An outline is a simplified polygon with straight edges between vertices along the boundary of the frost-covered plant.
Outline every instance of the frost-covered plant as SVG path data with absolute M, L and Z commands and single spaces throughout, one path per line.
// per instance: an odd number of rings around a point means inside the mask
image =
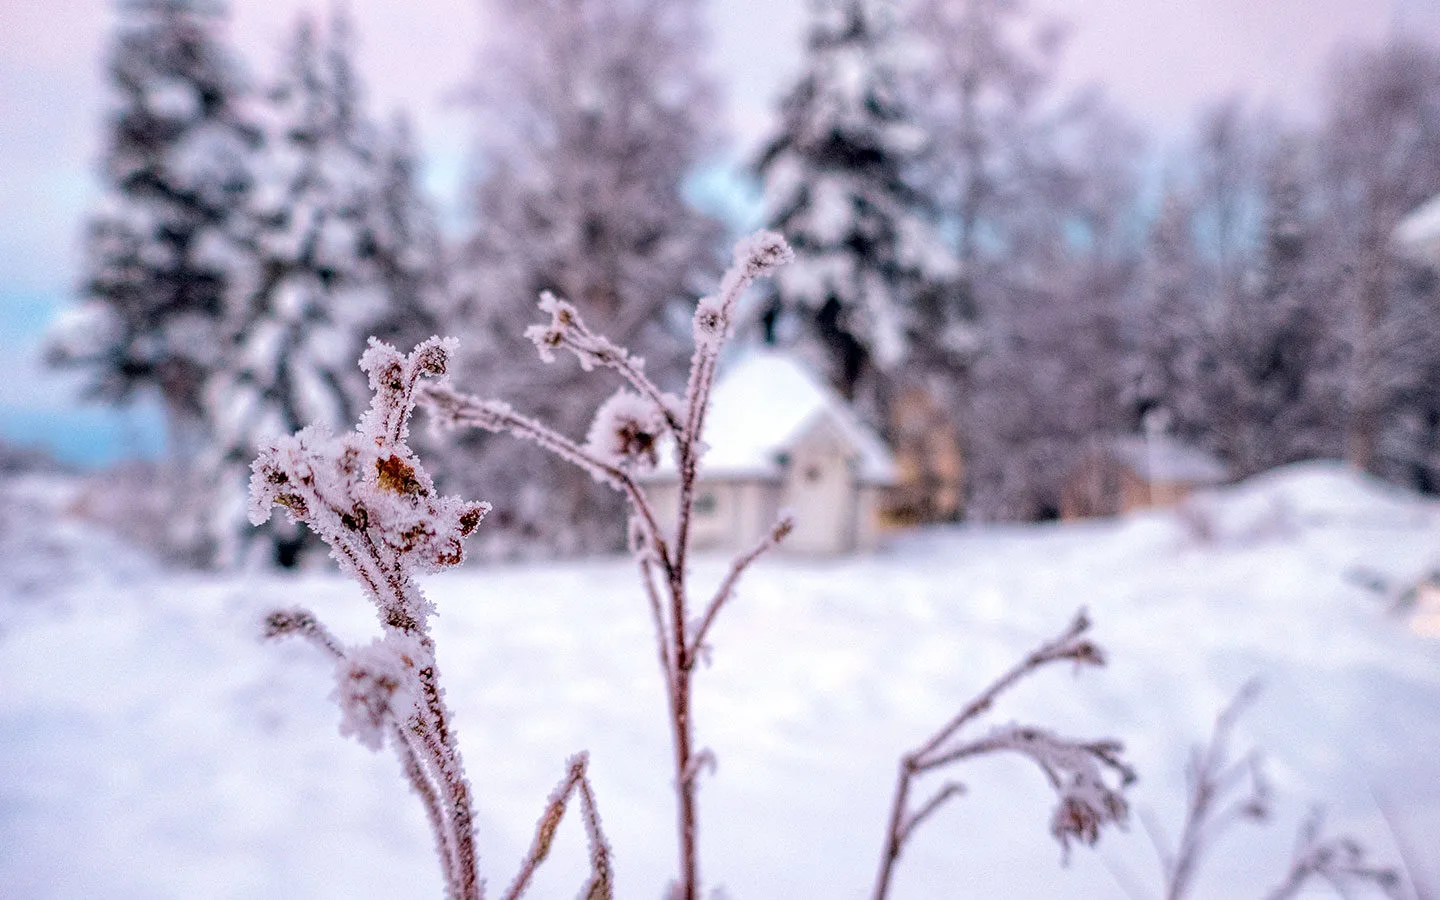
M 1164 900 L 1182 900 L 1189 895 L 1200 863 L 1221 835 L 1240 822 L 1265 823 L 1272 814 L 1272 791 L 1263 771 L 1260 751 L 1253 749 L 1236 760 L 1229 750 L 1231 735 L 1240 717 L 1260 694 L 1259 681 L 1249 680 L 1217 717 L 1210 739 L 1204 746 L 1195 748 L 1186 772 L 1188 792 L 1185 817 L 1177 846 L 1171 850 L 1156 823 L 1145 821 L 1161 861 Z M 1317 809 L 1302 824 L 1290 865 L 1282 883 L 1265 895 L 1268 900 L 1283 900 L 1296 896 L 1308 882 L 1316 879 L 1330 884 L 1341 896 L 1351 896 L 1348 889 L 1368 883 L 1390 896 L 1399 897 L 1400 876 L 1394 869 L 1367 863 L 1365 850 L 1352 836 L 1324 837 L 1322 816 Z
M 908 803 L 912 786 L 919 776 L 946 768 L 967 759 L 999 753 L 1015 753 L 1030 759 L 1041 769 L 1057 795 L 1058 803 L 1051 821 L 1051 832 L 1067 855 L 1072 840 L 1094 846 L 1104 825 L 1125 823 L 1129 807 L 1122 791 L 1136 780 L 1135 772 L 1121 759 L 1122 745 L 1116 740 L 1075 741 L 1034 726 L 1012 724 L 996 727 L 982 737 L 962 740 L 955 737 L 962 728 L 990 710 L 1002 693 L 1049 664 L 1069 661 L 1078 666 L 1102 666 L 1106 660 L 1103 651 L 1085 636 L 1091 622 L 1082 610 L 1062 634 L 1036 649 L 987 687 L 919 747 L 902 756 L 880 866 L 873 895 L 878 900 L 887 897 L 898 856 L 916 828 L 948 801 L 964 792 L 963 784 L 949 780 L 918 807 Z
M 738 556 L 704 606 L 695 605 L 688 570 L 697 475 L 705 447 L 702 436 L 720 353 L 733 331 L 737 301 L 749 284 L 791 260 L 793 253 L 778 234 L 760 232 L 740 242 L 717 294 L 700 300 L 691 322 L 695 347 L 683 398 L 663 391 L 645 374 L 644 361 L 588 327 L 573 304 L 546 293 L 538 304 L 550 321 L 526 330 L 544 362 L 554 362 L 558 350 L 574 355 L 584 370 L 611 369 L 627 383 L 600 406 L 583 444 L 497 400 L 479 400 L 442 384 L 425 385 L 421 400 L 441 425 L 505 432 L 535 443 L 623 494 L 630 507 L 630 542 L 655 628 L 658 656 L 665 683 L 673 743 L 680 876 L 671 896 L 693 900 L 699 893 L 696 793 L 698 772 L 714 758 L 696 747 L 691 707 L 693 668 L 707 652 L 706 637 L 748 566 L 786 537 L 794 523 L 784 514 L 756 546 Z M 915 826 L 960 788 L 950 784 L 916 812 L 906 814 L 905 803 L 911 778 L 971 756 L 1011 750 L 1031 758 L 1047 774 L 1061 799 L 1051 829 L 1065 847 L 1072 839 L 1094 844 L 1103 825 L 1124 819 L 1128 808 L 1119 788 L 1108 784 L 1107 771 L 1124 787 L 1134 775 L 1119 757 L 1121 746 L 1115 741 L 1075 742 L 1034 727 L 1007 726 L 969 744 L 950 741 L 957 729 L 990 707 L 996 696 L 1025 675 L 1053 661 L 1100 664 L 1100 650 L 1081 636 L 1090 625 L 1082 615 L 1062 636 L 1040 648 L 978 698 L 921 749 L 906 755 L 877 896 L 883 896 L 898 850 Z M 655 466 L 661 446 L 674 452 L 679 486 L 674 532 L 662 530 L 647 491 L 635 475 Z
M 500 401 L 476 399 L 441 384 L 427 385 L 421 400 L 442 425 L 509 433 L 535 443 L 625 495 L 630 511 L 630 541 L 655 628 L 658 656 L 664 680 L 673 742 L 680 875 L 673 896 L 693 900 L 699 893 L 696 798 L 698 773 L 713 757 L 696 747 L 691 705 L 693 672 L 705 651 L 707 634 L 747 567 L 786 536 L 793 522 L 783 515 L 761 542 L 738 558 L 703 607 L 694 602 L 688 571 L 696 480 L 704 445 L 701 440 L 720 353 L 734 328 L 737 302 L 748 285 L 792 259 L 793 254 L 780 235 L 762 231 L 740 242 L 718 293 L 700 300 L 691 322 L 695 347 L 683 398 L 662 391 L 646 374 L 643 360 L 589 328 L 573 304 L 546 293 L 539 306 L 550 322 L 527 330 L 543 361 L 554 361 L 557 350 L 573 354 L 586 371 L 599 367 L 615 371 L 628 384 L 601 405 L 583 445 Z M 635 475 L 655 464 L 660 447 L 667 439 L 675 455 L 680 480 L 675 532 L 667 534 L 660 526 L 648 494 Z
M 1300 891 L 1312 880 L 1328 883 L 1342 898 L 1352 896 L 1352 888 L 1367 884 L 1379 889 L 1388 897 L 1401 898 L 1401 879 L 1394 868 L 1376 865 L 1366 861 L 1366 852 L 1356 839 L 1347 836 L 1325 837 L 1323 831 L 1323 814 L 1317 809 L 1302 824 L 1289 869 L 1282 883 L 1267 895 L 1267 900 L 1287 900 L 1300 895 Z
M 379 614 L 384 635 L 367 646 L 345 647 L 305 609 L 277 611 L 267 619 L 267 636 L 298 634 L 335 658 L 337 685 L 333 696 L 342 710 L 341 731 L 374 750 L 389 742 L 426 809 L 444 871 L 448 897 L 479 898 L 470 792 L 449 711 L 440 688 L 429 619 L 434 610 L 415 581 L 415 573 L 458 564 L 463 558 L 463 539 L 475 530 L 489 506 L 437 495 L 432 481 L 406 444 L 416 385 L 422 377 L 444 374 L 452 343 L 431 338 L 406 356 L 374 340 L 360 361 L 375 395 L 357 430 L 338 437 L 316 426 L 270 443 L 253 463 L 251 520 L 258 525 L 267 520 L 276 504 L 320 535 L 343 570 L 360 583 Z
M 416 582 L 416 574 L 459 564 L 464 558 L 463 540 L 476 529 L 490 505 L 440 495 L 406 442 L 420 379 L 445 375 L 454 342 L 431 337 L 406 356 L 373 338 L 361 361 L 375 396 L 356 430 L 340 437 L 314 426 L 265 446 L 253 465 L 251 519 L 258 525 L 269 519 L 273 506 L 284 507 L 293 521 L 307 525 L 328 544 L 341 569 L 360 583 L 379 614 L 383 634 L 366 645 L 346 647 L 306 609 L 277 610 L 267 617 L 265 636 L 299 635 L 326 652 L 335 662 L 336 686 L 332 696 L 341 709 L 340 732 L 377 751 L 389 743 L 426 812 L 440 858 L 448 900 L 478 900 L 482 894 L 477 865 L 470 784 L 465 775 L 452 716 L 443 698 L 428 620 L 435 610 Z M 592 876 L 586 897 L 610 897 L 608 853 L 585 772 L 585 757 L 572 759 L 564 791 L 553 796 L 542 821 L 552 834 L 572 790 L 579 786 L 591 843 Z M 507 897 L 518 897 L 550 844 L 538 838 Z
M 1254 749 L 1237 760 L 1231 758 L 1229 748 L 1230 736 L 1240 716 L 1259 694 L 1259 683 L 1252 681 L 1244 685 L 1233 700 L 1218 716 L 1208 744 L 1195 748 L 1186 772 L 1188 793 L 1185 816 L 1178 843 L 1172 851 L 1154 823 L 1146 823 L 1160 857 L 1166 900 L 1179 900 L 1187 896 L 1200 860 L 1219 835 L 1239 822 L 1265 822 L 1271 814 L 1271 790 L 1262 770 L 1260 754 Z

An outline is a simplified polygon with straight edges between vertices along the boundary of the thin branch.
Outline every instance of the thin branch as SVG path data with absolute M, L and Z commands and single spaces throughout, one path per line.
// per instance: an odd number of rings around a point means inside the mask
M 579 783 L 582 817 L 585 825 L 590 853 L 591 877 L 582 893 L 585 900 L 610 900 L 613 895 L 612 878 L 610 858 L 611 851 L 602 829 L 595 798 L 587 776 L 583 772 Z
M 657 652 L 661 668 L 666 682 L 667 692 L 673 693 L 676 666 L 659 595 L 653 580 L 652 558 L 647 554 L 638 556 L 638 565 L 640 572 L 640 579 L 644 588 L 656 634 Z
M 964 793 L 965 789 L 964 785 L 958 782 L 947 782 L 940 790 L 905 819 L 900 827 L 899 836 L 902 843 L 908 838 L 911 832 L 949 800 Z
M 574 305 L 545 291 L 539 303 L 540 309 L 551 314 L 552 320 L 548 326 L 531 326 L 525 334 L 539 347 L 543 361 L 552 361 L 554 348 L 564 348 L 574 354 L 586 371 L 597 365 L 614 370 L 660 410 L 670 431 L 679 440 L 684 440 L 683 425 L 676 413 L 675 398 L 664 395 L 644 371 L 644 360 L 589 328 Z
M 998 697 L 1029 674 L 1050 663 L 1067 660 L 1090 665 L 1103 665 L 1104 657 L 1097 646 L 1080 638 L 1092 624 L 1083 608 L 1067 628 L 1057 637 L 1038 648 L 997 679 L 942 727 L 927 741 L 910 755 L 918 763 L 933 752 L 963 725 L 991 708 Z
M 629 472 L 600 460 L 576 442 L 533 419 L 515 412 L 508 404 L 498 401 L 483 401 L 471 395 L 463 394 L 446 385 L 423 383 L 419 392 L 420 402 L 446 426 L 452 428 L 467 426 L 498 433 L 505 432 L 533 443 L 582 469 L 598 480 L 624 493 L 637 512 L 653 545 L 656 556 L 667 573 L 674 567 L 667 544 L 645 493 Z
M 749 566 L 765 553 L 774 548 L 794 529 L 794 519 L 788 515 L 783 515 L 765 536 L 750 550 L 736 558 L 696 627 L 687 647 L 685 648 L 681 665 L 687 669 L 692 668 L 702 648 L 709 630 L 721 609 L 733 595 L 736 584 Z
M 1401 879 L 1394 868 L 1366 863 L 1366 851 L 1355 839 L 1348 837 L 1323 838 L 1323 814 L 1317 809 L 1303 822 L 1298 835 L 1298 846 L 1283 882 L 1267 895 L 1267 900 L 1286 900 L 1297 896 L 1307 882 L 1317 878 L 1326 881 L 1342 896 L 1347 896 L 1351 888 L 1362 885 L 1373 885 L 1390 898 L 1401 898 Z
M 1051 821 L 1051 831 L 1067 853 L 1071 839 L 1094 845 L 1104 824 L 1124 822 L 1129 807 L 1121 791 L 1135 780 L 1134 770 L 1121 759 L 1122 745 L 1112 740 L 1081 742 L 1062 738 L 1042 729 L 1012 725 L 994 729 L 987 737 L 946 747 L 959 729 L 992 707 L 997 697 L 1024 677 L 1055 661 L 1067 660 L 1086 665 L 1102 665 L 1105 657 L 1097 646 L 1081 637 L 1091 626 L 1082 609 L 1064 633 L 1040 646 L 990 685 L 919 748 L 901 757 L 881 860 L 873 894 L 875 900 L 887 898 L 897 859 L 916 827 L 962 790 L 958 784 L 948 783 L 912 813 L 906 813 L 912 781 L 923 773 L 951 765 L 964 759 L 997 752 L 1015 752 L 1030 758 L 1047 778 L 1060 799 Z M 1119 788 L 1112 788 L 1106 781 L 1105 772 L 1118 776 Z
M 610 851 L 602 830 L 586 771 L 589 757 L 583 752 L 571 758 L 566 775 L 549 795 L 530 847 L 521 863 L 520 869 L 503 896 L 503 900 L 519 900 L 539 866 L 548 856 L 556 833 L 565 813 L 571 794 L 578 789 L 581 796 L 582 812 L 591 854 L 591 877 L 582 895 L 587 898 L 609 898 L 611 894 Z
M 1416 853 L 1405 832 L 1399 825 L 1392 804 L 1386 799 L 1381 798 L 1372 787 L 1372 794 L 1409 878 L 1411 888 L 1416 900 L 1436 900 L 1436 896 L 1422 879 L 1420 863 L 1420 856 Z
M 263 636 L 268 639 L 291 635 L 303 638 L 335 660 L 343 659 L 345 655 L 341 642 L 307 609 L 300 607 L 287 609 L 277 609 L 268 614 L 265 619 Z
M 1187 773 L 1190 794 L 1184 821 L 1174 854 L 1160 857 L 1166 880 L 1165 900 L 1180 900 L 1187 895 L 1201 859 L 1219 835 L 1240 821 L 1263 821 L 1269 814 L 1269 788 L 1259 764 L 1259 754 L 1252 752 L 1237 762 L 1229 762 L 1228 741 L 1238 719 L 1259 694 L 1260 683 L 1253 679 L 1246 682 L 1218 716 L 1208 744 L 1202 749 L 1197 748 Z M 1248 774 L 1249 789 L 1244 796 L 1218 811 L 1215 807 L 1243 785 Z
M 427 816 L 445 877 L 448 898 L 456 898 L 459 880 L 457 868 L 459 864 L 454 843 L 453 836 L 449 834 L 443 808 L 437 790 L 425 771 L 413 745 L 413 737 L 397 723 L 392 727 L 392 745 L 401 763 L 402 768 L 414 791 L 421 801 Z
M 1142 810 L 1139 815 L 1141 823 L 1160 861 L 1162 872 L 1168 877 L 1175 864 L 1175 854 L 1164 834 L 1163 829 L 1151 810 Z

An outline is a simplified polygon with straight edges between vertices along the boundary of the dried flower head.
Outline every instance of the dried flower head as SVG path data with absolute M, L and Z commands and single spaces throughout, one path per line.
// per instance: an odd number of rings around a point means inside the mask
M 1111 789 L 1100 780 L 1087 778 L 1077 773 L 1070 784 L 1059 791 L 1059 802 L 1051 821 L 1051 832 L 1067 855 L 1072 839 L 1093 847 L 1097 842 L 1104 824 L 1123 825 L 1128 818 L 1128 804 L 1121 792 Z
M 751 278 L 763 277 L 794 260 L 795 254 L 781 235 L 772 231 L 760 230 L 738 241 L 734 250 L 734 265 Z
M 550 313 L 551 319 L 548 324 L 529 326 L 525 332 L 525 337 L 534 343 L 542 361 L 549 363 L 554 361 L 554 350 L 560 347 L 578 320 L 578 314 L 573 305 L 556 297 L 553 293 L 546 291 L 541 294 L 538 305 L 542 312 Z
M 390 580 L 381 570 L 398 571 L 410 565 L 427 571 L 463 561 L 463 539 L 474 531 L 490 505 L 437 495 L 432 480 L 405 442 L 419 378 L 445 371 L 450 343 L 432 338 L 407 356 L 375 340 L 361 359 L 376 393 L 357 430 L 338 437 L 316 426 L 276 440 L 262 450 L 252 466 L 250 518 L 258 525 L 268 519 L 274 506 L 284 506 L 292 520 L 306 524 L 329 545 L 342 568 L 356 577 L 381 608 L 386 622 L 422 621 L 429 610 L 418 590 L 408 591 L 402 602 L 389 591 L 380 592 L 377 586 Z
M 658 463 L 658 446 L 665 429 L 665 415 L 653 402 L 622 388 L 605 401 L 597 411 L 587 437 L 586 450 L 605 463 L 637 469 L 651 469 Z

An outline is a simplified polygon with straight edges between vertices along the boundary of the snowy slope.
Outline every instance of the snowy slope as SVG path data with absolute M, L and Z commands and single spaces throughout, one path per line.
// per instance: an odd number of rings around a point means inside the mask
M 1417 849 L 1440 847 L 1440 642 L 1415 637 L 1355 575 L 1401 587 L 1440 564 L 1440 508 L 1359 479 L 1337 467 L 1311 463 L 1200 498 L 1188 511 L 1061 526 L 934 530 L 898 539 L 875 557 L 824 562 L 774 558 L 759 565 L 713 633 L 714 665 L 698 676 L 698 736 L 720 759 L 701 791 L 703 874 L 731 898 L 868 897 L 898 752 L 923 738 L 988 679 L 1088 605 L 1113 664 L 1078 678 L 1053 670 L 1014 694 L 995 721 L 1037 719 L 1080 736 L 1120 736 L 1143 775 L 1134 803 L 1175 835 L 1188 747 L 1207 734 L 1215 712 L 1250 675 L 1262 676 L 1267 689 L 1239 728 L 1239 748 L 1265 747 L 1278 796 L 1275 823 L 1231 832 L 1201 872 L 1196 897 L 1260 897 L 1284 871 L 1297 820 L 1317 801 L 1388 861 L 1397 858 L 1374 797 L 1382 796 Z M 375 628 L 357 589 L 329 574 L 228 580 L 164 574 L 110 546 L 98 558 L 83 541 L 48 545 L 86 556 L 62 585 L 22 580 L 14 518 L 6 521 L 0 611 L 25 606 L 0 636 L 0 898 L 408 898 L 440 896 L 425 823 L 389 755 L 375 755 L 337 734 L 328 666 L 303 644 L 260 645 L 256 620 L 272 604 L 306 602 L 351 639 Z M 657 896 L 673 865 L 668 748 L 649 627 L 627 560 L 465 569 L 426 582 L 437 604 L 440 659 L 478 801 L 482 868 L 496 888 L 512 874 L 545 797 L 573 751 L 589 747 L 599 803 L 615 853 L 620 898 Z M 973 791 L 936 816 L 901 857 L 898 897 L 1123 897 L 1116 873 L 1156 894 L 1156 858 L 1142 827 L 1111 836 L 1064 867 L 1046 829 L 1051 802 L 1036 772 L 1005 758 L 957 771 Z M 569 820 L 532 897 L 571 897 L 582 881 L 579 824 Z M 723 559 L 697 563 L 699 584 L 720 577 Z M 30 517 L 27 542 L 55 527 Z

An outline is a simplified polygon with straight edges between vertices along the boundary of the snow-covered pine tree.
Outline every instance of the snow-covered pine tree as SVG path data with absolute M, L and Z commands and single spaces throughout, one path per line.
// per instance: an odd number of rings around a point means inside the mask
M 337 14 L 324 35 L 310 18 L 300 19 L 281 74 L 267 94 L 262 108 L 265 145 L 252 208 L 253 236 L 252 280 L 233 297 L 226 368 L 211 392 L 219 427 L 218 466 L 226 490 L 234 482 L 233 498 L 221 505 L 215 535 L 223 548 L 235 535 L 245 535 L 241 505 L 248 463 L 265 441 L 310 425 L 342 428 L 365 402 L 366 384 L 352 363 L 371 334 L 392 335 L 427 323 L 405 321 L 406 314 L 438 300 L 427 254 L 437 248 L 434 227 L 418 197 L 412 155 L 400 133 L 388 148 L 380 128 L 367 116 L 352 59 L 352 34 L 346 18 Z M 273 542 L 277 563 L 293 564 L 300 550 L 301 533 L 286 523 L 274 523 L 264 535 Z
M 1137 276 L 1135 353 L 1128 368 L 1132 383 L 1129 401 L 1139 416 L 1158 415 L 1172 431 L 1186 437 L 1195 437 L 1206 429 L 1205 406 L 1198 390 L 1203 335 L 1209 327 L 1203 314 L 1194 235 L 1194 205 L 1186 190 L 1172 185 L 1165 192 L 1159 210 L 1149 227 L 1142 264 Z
M 1343 347 L 1336 330 L 1343 317 L 1333 303 L 1336 285 L 1320 258 L 1323 236 L 1316 218 L 1313 171 L 1307 171 L 1299 139 L 1282 138 L 1264 160 L 1261 197 L 1262 237 L 1249 276 L 1233 289 L 1237 294 L 1201 342 L 1207 362 L 1201 386 L 1211 443 L 1238 475 L 1250 475 L 1287 462 L 1339 455 L 1343 450 Z
M 105 191 L 100 209 L 88 222 L 83 303 L 60 321 L 51 337 L 49 356 L 54 363 L 85 369 L 91 395 L 106 402 L 127 402 L 139 392 L 156 391 L 167 413 L 172 450 L 180 457 L 208 439 L 211 425 L 203 397 L 220 355 L 226 296 L 236 276 L 236 243 L 244 231 L 243 208 L 252 182 L 250 166 L 259 135 L 246 118 L 242 77 L 222 37 L 223 6 L 212 0 L 135 0 L 118 4 L 120 22 L 108 65 L 114 99 L 101 173 Z
M 371 256 L 383 285 L 387 304 L 373 325 L 371 335 L 397 346 L 414 346 L 451 326 L 448 321 L 453 313 L 447 255 L 436 209 L 421 187 L 420 162 L 409 117 L 398 113 L 383 139 L 378 189 L 367 206 L 368 218 L 361 256 Z
M 1397 39 L 1377 47 L 1351 47 L 1337 59 L 1330 74 L 1328 114 L 1318 139 L 1323 156 L 1327 222 L 1334 228 L 1334 244 L 1329 256 L 1340 272 L 1340 294 L 1348 309 L 1351 340 L 1346 389 L 1346 455 L 1352 465 L 1401 479 L 1420 461 L 1440 458 L 1440 448 L 1414 440 L 1434 428 L 1390 430 L 1409 417 L 1402 409 L 1408 398 L 1427 393 L 1419 383 L 1434 366 L 1423 359 L 1429 352 L 1411 343 L 1428 325 L 1429 292 L 1407 291 L 1391 238 L 1401 218 L 1440 192 L 1440 52 L 1425 43 Z
M 569 366 L 521 372 L 508 361 L 524 350 L 518 335 L 543 290 L 573 303 L 594 326 L 647 360 L 652 377 L 667 378 L 683 372 L 689 316 L 699 292 L 718 269 L 721 228 L 685 200 L 683 186 L 716 144 L 717 104 L 713 88 L 701 65 L 703 6 L 695 0 L 489 0 L 495 34 L 481 54 L 481 71 L 473 93 L 480 134 L 475 230 L 461 251 L 457 272 L 467 350 L 465 372 L 573 435 L 583 433 L 603 395 L 602 387 Z M 499 533 L 523 532 L 528 543 L 566 549 L 613 544 L 616 500 L 565 465 L 533 457 L 507 442 L 476 435 L 483 448 L 463 469 L 473 488 L 504 494 L 515 501 L 495 513 Z
M 795 250 L 796 262 L 778 274 L 774 302 L 780 315 L 800 321 L 805 339 L 826 362 L 832 383 L 866 413 L 885 425 L 887 383 L 909 352 L 917 333 L 943 334 L 959 310 L 944 301 L 945 286 L 955 273 L 952 255 L 934 230 L 932 204 L 913 186 L 914 165 L 926 143 L 906 95 L 893 12 L 882 0 L 821 0 L 813 5 L 804 70 L 781 104 L 779 131 L 761 153 L 755 167 L 764 184 L 767 226 L 784 234 Z

